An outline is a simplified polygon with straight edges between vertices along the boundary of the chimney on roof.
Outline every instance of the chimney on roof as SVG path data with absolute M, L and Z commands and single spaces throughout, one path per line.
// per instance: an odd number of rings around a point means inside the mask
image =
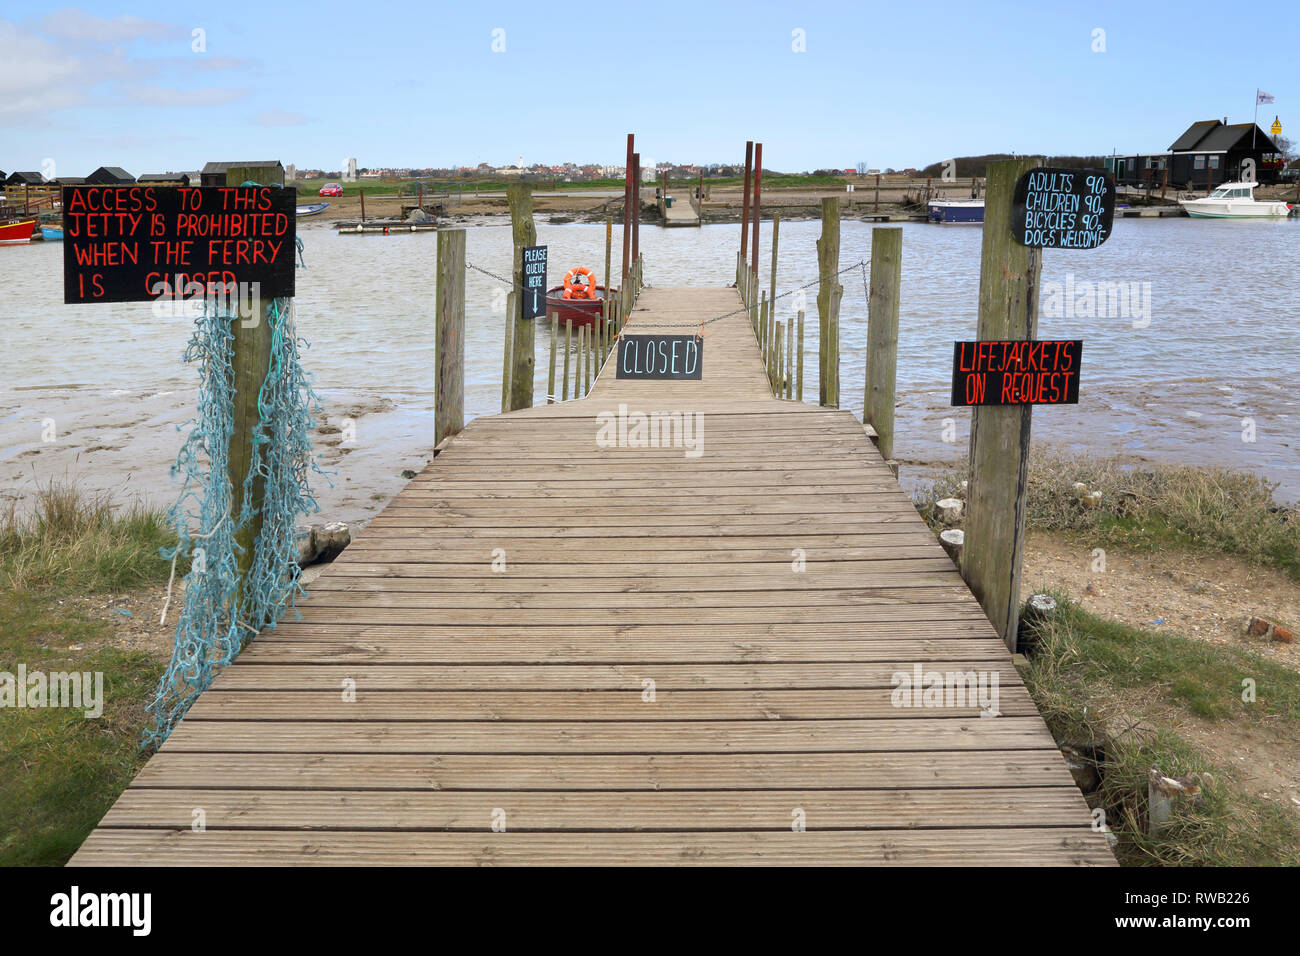
M 1227 120 L 1228 122 L 1228 118 L 1226 115 L 1223 119 L 1223 125 L 1228 125 Z

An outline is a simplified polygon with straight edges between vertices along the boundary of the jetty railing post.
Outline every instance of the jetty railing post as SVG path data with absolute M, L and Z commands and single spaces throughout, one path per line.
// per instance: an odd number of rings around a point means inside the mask
M 526 183 L 512 183 L 507 186 L 507 196 L 512 222 L 513 254 L 512 277 L 516 294 L 515 308 L 511 312 L 511 320 L 514 326 L 510 402 L 510 410 L 528 408 L 533 405 L 535 354 L 535 337 L 534 320 L 523 320 L 523 272 L 522 251 L 525 247 L 537 245 L 537 233 L 533 217 L 531 185 Z
M 752 250 L 751 271 L 755 285 L 758 285 L 759 251 L 759 228 L 761 213 L 762 143 L 756 143 L 754 154 L 753 197 L 751 210 L 752 216 L 752 237 L 751 242 Z
M 840 243 L 840 217 L 838 197 L 822 198 L 821 211 L 822 231 L 816 245 L 818 257 L 819 290 L 817 296 L 819 316 L 819 405 L 838 407 L 838 359 L 837 322 L 834 314 L 835 288 L 838 284 L 838 270 Z
M 563 364 L 563 380 L 561 398 L 562 401 L 567 401 L 569 394 L 569 383 L 570 353 L 573 342 L 572 329 L 572 319 L 565 319 L 565 346 Z M 576 386 L 574 390 L 576 398 Z
M 551 312 L 551 319 L 549 361 L 547 393 L 547 404 L 553 404 L 556 400 L 556 376 L 558 329 L 558 312 Z
M 786 335 L 785 350 L 786 360 L 784 372 L 785 379 L 784 398 L 789 401 L 793 396 L 793 367 L 794 345 L 794 321 L 786 323 Z
M 510 410 L 511 388 L 513 366 L 512 355 L 515 331 L 513 318 L 516 308 L 516 293 L 511 291 L 507 295 L 504 342 L 504 359 L 502 389 L 502 412 Z
M 259 395 L 268 373 L 273 342 L 271 324 L 267 321 L 265 304 L 255 296 L 250 309 L 241 298 L 232 324 L 233 422 L 228 448 L 228 472 L 231 484 L 231 517 L 239 516 L 243 510 L 245 481 L 254 461 L 253 446 L 260 423 Z M 237 529 L 234 539 L 239 549 L 236 557 L 237 599 L 242 598 L 244 585 L 253 561 L 256 541 L 262 530 L 266 479 L 258 474 L 249 485 L 251 516 L 249 521 Z
M 777 295 L 778 244 L 780 216 L 774 212 L 772 219 L 771 279 L 770 284 L 769 301 L 774 311 Z
M 964 549 L 961 560 L 961 574 L 1008 647 L 1015 650 L 1019 619 L 1019 597 L 1032 405 L 972 407 L 969 452 L 970 467 Z M 1019 177 L 1040 164 L 1036 159 L 1019 159 L 991 163 L 987 175 L 979 299 L 978 339 L 996 341 L 1027 340 L 1036 338 L 1041 270 L 1041 251 L 1012 241 L 1012 196 Z
M 797 374 L 797 388 L 796 397 L 798 401 L 803 402 L 804 364 L 804 328 L 805 314 L 804 310 L 799 310 L 797 314 L 798 331 L 797 358 L 796 370 Z
M 464 356 L 466 231 L 462 229 L 438 230 L 436 251 L 437 265 L 435 300 L 435 331 L 436 353 L 435 380 L 435 445 L 464 428 Z
M 901 275 L 902 229 L 898 227 L 879 227 L 872 230 L 871 258 L 864 410 L 863 422 L 875 428 L 877 448 L 884 459 L 893 460 L 897 349 Z
M 784 394 L 784 357 L 785 353 L 783 349 L 784 340 L 783 329 L 783 323 L 778 320 L 774 320 L 774 353 L 772 385 L 774 395 L 779 398 Z

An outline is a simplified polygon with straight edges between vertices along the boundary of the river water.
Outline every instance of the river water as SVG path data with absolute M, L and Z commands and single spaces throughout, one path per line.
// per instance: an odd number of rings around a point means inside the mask
M 1117 219 L 1113 237 L 1097 251 L 1045 250 L 1039 337 L 1084 339 L 1079 406 L 1037 408 L 1033 428 L 1035 444 L 1144 462 L 1223 465 L 1252 470 L 1279 484 L 1279 500 L 1300 500 L 1300 453 L 1295 379 L 1300 370 L 1300 223 Z M 165 506 L 176 492 L 168 471 L 192 410 L 197 377 L 180 359 L 191 326 L 185 318 L 156 318 L 148 304 L 62 305 L 60 243 L 0 248 L 0 495 L 24 499 L 36 484 L 74 478 L 87 487 Z M 401 471 L 421 468 L 431 449 L 435 235 L 340 236 L 322 222 L 301 228 L 307 268 L 298 272 L 297 328 L 311 344 L 303 359 L 325 404 L 327 427 L 316 443 L 334 486 L 318 485 L 324 520 L 364 521 L 402 486 Z M 981 229 L 916 223 L 904 225 L 896 451 L 908 483 L 965 454 L 970 413 L 947 406 L 953 340 L 975 338 Z M 715 286 L 733 282 L 738 224 L 669 230 L 641 227 L 648 285 Z M 466 413 L 468 418 L 499 412 L 505 306 L 499 281 L 472 269 L 467 274 Z M 781 224 L 777 282 L 780 318 L 793 316 L 799 286 L 806 284 L 805 400 L 817 401 L 816 220 Z M 860 415 L 863 395 L 866 309 L 862 269 L 845 272 L 841 321 L 842 401 Z M 604 225 L 541 222 L 538 241 L 549 246 L 552 284 L 573 264 L 604 272 Z M 509 276 L 512 238 L 507 221 L 487 220 L 467 226 L 467 259 L 490 272 Z M 842 266 L 869 259 L 871 226 L 846 220 L 842 226 Z M 544 396 L 549 336 L 538 335 L 536 396 Z M 761 249 L 763 285 L 770 281 L 770 225 L 764 222 Z M 334 430 L 346 417 L 355 423 L 355 440 L 343 442 Z M 1123 284 L 1101 292 L 1097 283 Z

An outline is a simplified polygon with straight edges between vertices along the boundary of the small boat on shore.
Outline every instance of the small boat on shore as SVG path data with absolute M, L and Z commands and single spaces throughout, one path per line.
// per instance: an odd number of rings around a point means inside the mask
M 42 225 L 40 229 L 43 239 L 49 241 L 62 241 L 64 237 L 62 226 Z
M 1253 192 L 1258 184 L 1253 182 L 1229 182 L 1215 189 L 1209 196 L 1194 200 L 1180 200 L 1180 204 L 1190 217 L 1223 219 L 1228 218 L 1285 218 L 1291 214 L 1293 207 L 1284 201 L 1267 201 L 1254 199 Z
M 0 219 L 0 245 L 11 245 L 28 244 L 33 240 L 33 235 L 37 230 L 37 220 L 33 218 L 14 217 L 12 218 Z
M 938 223 L 982 224 L 984 220 L 984 199 L 949 200 L 933 200 L 928 203 L 928 221 Z
M 324 211 L 330 204 L 326 202 L 310 203 L 296 206 L 296 214 L 298 218 L 302 218 L 317 215 Z

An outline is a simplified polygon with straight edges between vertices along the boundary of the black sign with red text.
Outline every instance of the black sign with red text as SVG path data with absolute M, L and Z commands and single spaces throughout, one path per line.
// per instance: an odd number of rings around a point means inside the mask
M 1023 340 L 1019 341 L 955 341 L 951 402 L 952 406 L 987 405 L 1078 404 L 1082 340 L 1043 341 Z
M 257 283 L 260 298 L 293 296 L 296 248 L 296 195 L 293 190 L 274 187 L 180 187 L 135 185 L 131 186 L 65 186 L 62 191 L 64 286 L 64 303 L 151 301 L 161 297 L 194 297 L 229 290 L 232 295 L 238 285 Z

